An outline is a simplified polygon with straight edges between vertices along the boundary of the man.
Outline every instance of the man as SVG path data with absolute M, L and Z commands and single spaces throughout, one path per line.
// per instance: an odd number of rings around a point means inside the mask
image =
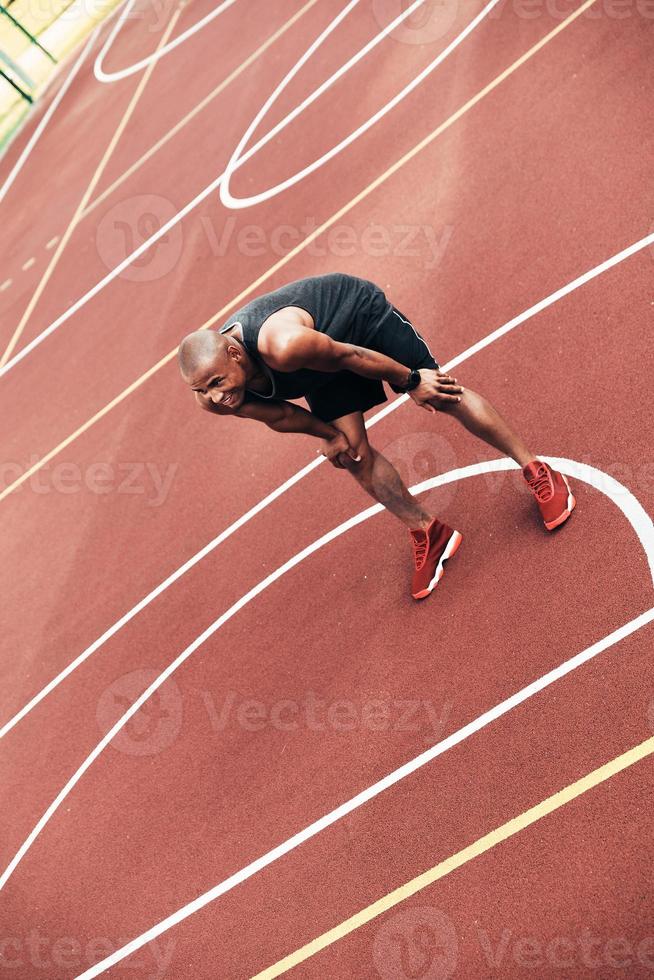
M 455 418 L 476 436 L 518 462 L 535 497 L 547 530 L 553 530 L 569 517 L 576 503 L 565 477 L 537 459 L 484 397 L 458 384 L 457 379 L 441 372 L 424 339 L 374 283 L 348 275 L 336 273 L 298 280 L 253 300 L 233 315 L 219 331 L 197 331 L 184 338 L 179 349 L 180 371 L 202 408 L 212 413 L 260 420 L 276 431 L 307 433 L 323 440 L 321 452 L 335 467 L 349 470 L 361 487 L 408 526 L 413 546 L 415 567 L 411 591 L 414 599 L 426 598 L 442 577 L 445 562 L 457 551 L 462 535 L 425 510 L 406 488 L 392 464 L 369 443 L 362 413 L 386 400 L 383 380 L 396 392 L 407 392 L 416 405 L 430 412 L 443 412 Z M 310 412 L 287 401 L 305 396 Z

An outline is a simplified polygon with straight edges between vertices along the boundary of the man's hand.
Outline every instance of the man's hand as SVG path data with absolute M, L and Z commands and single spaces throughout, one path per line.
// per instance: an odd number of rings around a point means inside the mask
M 346 456 L 357 462 L 360 462 L 360 457 L 350 445 L 344 433 L 339 431 L 338 434 L 329 439 L 322 440 L 322 448 L 319 452 L 323 455 L 337 468 L 347 468 L 339 458 L 340 455 Z
M 464 388 L 458 385 L 456 379 L 433 369 L 424 368 L 419 370 L 421 382 L 417 387 L 408 393 L 413 400 L 421 407 L 431 412 L 439 410 L 434 406 L 434 402 L 443 408 L 461 401 Z

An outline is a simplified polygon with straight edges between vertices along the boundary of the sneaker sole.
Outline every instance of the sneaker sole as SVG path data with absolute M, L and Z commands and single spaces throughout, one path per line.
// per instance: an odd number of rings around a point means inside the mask
M 444 574 L 444 563 L 456 553 L 462 541 L 462 536 L 458 531 L 454 531 L 449 540 L 437 567 L 433 578 L 427 588 L 418 593 L 412 595 L 413 598 L 417 600 L 424 598 L 432 592 Z
M 576 500 L 572 492 L 567 479 L 565 475 L 561 474 L 563 480 L 568 490 L 568 497 L 566 509 L 553 521 L 549 522 L 544 522 L 547 530 L 551 531 L 563 524 L 570 516 L 576 505 Z

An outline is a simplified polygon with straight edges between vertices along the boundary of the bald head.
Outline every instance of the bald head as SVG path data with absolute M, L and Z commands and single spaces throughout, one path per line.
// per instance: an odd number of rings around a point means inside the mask
M 238 337 L 230 336 L 211 330 L 198 330 L 186 336 L 179 346 L 178 355 L 180 371 L 184 381 L 191 387 L 201 407 L 216 411 L 225 409 L 229 412 L 237 411 L 245 400 L 248 381 L 257 374 L 246 350 Z
M 222 365 L 226 357 L 226 350 L 231 341 L 225 336 L 215 331 L 207 330 L 198 330 L 184 337 L 179 347 L 178 354 L 179 365 L 182 376 L 188 381 L 198 374 L 203 374 Z

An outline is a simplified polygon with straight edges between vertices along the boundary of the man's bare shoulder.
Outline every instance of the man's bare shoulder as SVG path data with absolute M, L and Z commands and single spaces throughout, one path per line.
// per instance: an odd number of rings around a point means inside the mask
M 259 353 L 270 367 L 283 369 L 287 353 L 305 336 L 309 330 L 314 331 L 314 320 L 308 312 L 298 307 L 285 307 L 270 315 L 262 325 L 259 333 L 258 342 Z

